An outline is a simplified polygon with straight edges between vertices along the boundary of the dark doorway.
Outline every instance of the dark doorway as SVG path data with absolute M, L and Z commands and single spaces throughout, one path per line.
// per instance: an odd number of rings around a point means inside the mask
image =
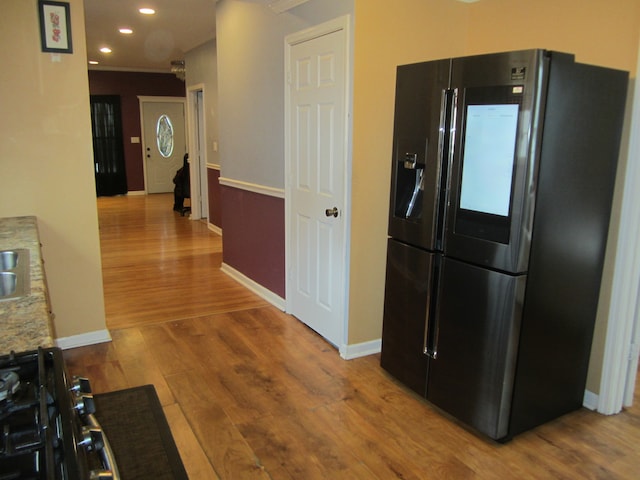
M 111 196 L 128 193 L 127 182 L 124 157 L 120 97 L 116 95 L 91 95 L 90 99 L 93 137 L 94 163 L 97 196 Z

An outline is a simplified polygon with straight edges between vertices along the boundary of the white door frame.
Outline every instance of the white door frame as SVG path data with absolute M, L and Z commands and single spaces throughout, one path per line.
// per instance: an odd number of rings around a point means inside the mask
M 614 414 L 620 412 L 623 405 L 630 406 L 632 402 L 638 363 L 640 336 L 640 326 L 638 317 L 640 305 L 638 299 L 640 288 L 640 251 L 639 247 L 640 231 L 640 147 L 640 44 L 630 126 L 629 143 L 621 211 L 618 242 L 616 246 L 613 281 L 607 328 L 597 411 L 604 414 Z
M 186 114 L 186 100 L 184 97 L 144 96 L 138 96 L 139 104 L 139 113 L 141 125 L 141 131 L 142 157 L 144 181 L 144 194 L 148 193 L 147 184 L 148 186 L 147 165 L 147 159 L 145 154 L 146 150 L 145 128 L 143 103 L 182 103 Z M 185 117 L 185 133 L 187 137 L 186 141 L 188 141 L 188 124 Z
M 285 80 L 284 84 L 285 94 L 285 231 L 285 307 L 287 312 L 291 312 L 291 293 L 293 286 L 291 279 L 292 265 L 292 231 L 293 225 L 291 221 L 292 207 L 291 203 L 292 193 L 292 183 L 291 172 L 292 168 L 291 147 L 291 119 L 290 110 L 291 102 L 289 84 L 291 67 L 290 63 L 291 49 L 294 45 L 341 30 L 344 30 L 345 52 L 345 94 L 344 98 L 345 124 L 344 138 L 345 142 L 345 171 L 339 173 L 345 175 L 343 209 L 341 214 L 344 225 L 342 274 L 343 280 L 343 296 L 344 300 L 341 314 L 343 327 L 342 334 L 342 340 L 338 346 L 341 356 L 345 357 L 348 337 L 349 278 L 351 195 L 351 177 L 352 127 L 351 122 L 352 96 L 351 92 L 352 62 L 350 31 L 350 14 L 335 19 L 290 35 L 285 38 Z
M 205 101 L 205 85 L 201 83 L 191 86 L 187 88 L 187 144 L 190 155 L 191 219 L 199 219 L 208 217 L 208 188 L 198 188 L 207 184 L 207 155 L 205 115 L 203 114 Z M 191 153 L 197 151 L 197 145 L 200 145 L 200 150 L 199 162 L 196 162 L 196 157 Z M 198 98 L 198 94 L 201 94 L 201 103 L 200 108 L 197 108 Z

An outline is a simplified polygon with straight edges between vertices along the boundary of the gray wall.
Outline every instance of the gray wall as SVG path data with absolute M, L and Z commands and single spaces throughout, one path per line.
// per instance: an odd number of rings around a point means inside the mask
M 216 7 L 216 25 L 218 49 L 218 91 L 221 176 L 232 179 L 275 188 L 284 188 L 284 66 L 285 36 L 346 14 L 354 14 L 354 0 L 312 0 L 281 14 L 276 14 L 264 3 L 243 2 L 230 0 L 221 0 Z
M 187 89 L 196 85 L 203 85 L 204 97 L 204 111 L 206 131 L 206 161 L 210 164 L 219 164 L 218 151 L 214 151 L 214 142 L 219 142 L 218 135 L 218 96 L 217 73 L 217 54 L 216 43 L 215 40 L 206 43 L 188 52 L 185 56 L 185 62 L 186 72 L 185 85 Z

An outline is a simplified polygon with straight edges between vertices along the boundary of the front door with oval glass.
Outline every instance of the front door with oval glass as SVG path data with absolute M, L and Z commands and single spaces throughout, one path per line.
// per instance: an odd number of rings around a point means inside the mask
M 141 109 L 143 118 L 144 138 L 145 184 L 147 193 L 159 193 L 172 192 L 174 188 L 173 179 L 177 170 L 182 167 L 184 155 L 186 151 L 186 141 L 184 109 L 184 101 L 170 102 L 141 101 Z

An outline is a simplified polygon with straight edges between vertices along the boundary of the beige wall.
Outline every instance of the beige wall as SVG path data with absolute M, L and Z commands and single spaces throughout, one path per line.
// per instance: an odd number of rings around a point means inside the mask
M 640 34 L 640 3 L 636 0 L 540 0 L 526 2 L 522 0 L 481 0 L 473 5 L 449 0 L 403 0 L 392 4 L 382 0 L 357 0 L 355 38 L 353 163 L 349 325 L 348 344 L 355 344 L 380 338 L 383 306 L 388 202 L 390 173 L 389 161 L 392 142 L 393 103 L 396 65 L 445 57 L 529 48 L 547 48 L 576 54 L 577 60 L 635 72 Z M 595 345 L 602 344 L 606 319 L 600 314 Z M 592 362 L 594 371 L 598 371 L 602 353 L 597 346 Z M 590 378 L 589 389 L 598 393 L 597 379 Z M 610 277 L 605 279 L 606 285 L 610 286 Z
M 485 53 L 494 51 L 539 48 L 575 53 L 577 61 L 635 72 L 640 26 L 640 2 L 633 0 L 481 0 L 477 3 L 467 6 L 470 17 L 466 54 Z
M 397 65 L 450 56 L 464 55 L 467 24 L 467 9 L 464 4 L 450 0 L 401 0 L 392 4 L 383 0 L 357 0 L 355 15 L 352 180 L 352 188 L 349 321 L 348 344 L 356 344 L 380 338 L 382 325 L 390 171 L 390 158 L 392 146 L 395 70 Z
M 2 114 L 0 118 L 0 217 L 30 215 L 37 216 L 55 322 L 55 337 L 67 337 L 105 329 L 105 320 L 94 177 L 85 44 L 83 0 L 71 0 L 73 54 L 54 55 L 41 52 L 36 0 L 1 0 L 0 39 L 5 48 L 1 52 L 0 89 L 0 102 Z

